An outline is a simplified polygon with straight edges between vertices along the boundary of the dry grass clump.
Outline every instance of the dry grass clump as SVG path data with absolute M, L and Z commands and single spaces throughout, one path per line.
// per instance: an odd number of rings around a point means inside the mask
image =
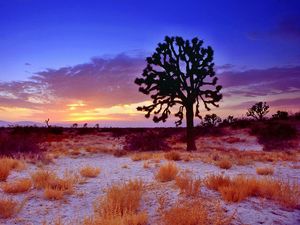
M 147 169 L 151 167 L 149 162 L 147 161 L 145 161 L 143 165 L 143 168 Z
M 158 173 L 156 175 L 156 179 L 162 182 L 167 182 L 175 179 L 179 171 L 179 170 L 176 165 L 176 164 L 172 162 L 168 162 L 167 164 L 163 165 L 159 168 Z
M 32 184 L 32 183 L 31 179 L 25 178 L 24 179 L 20 179 L 13 182 L 8 183 L 4 183 L 1 187 L 4 192 L 9 193 L 22 193 L 27 191 L 31 188 Z
M 256 168 L 256 173 L 260 175 L 273 175 L 274 173 L 274 169 L 271 167 L 260 167 Z
M 230 169 L 232 166 L 232 164 L 230 160 L 226 158 L 222 159 L 216 163 L 218 164 L 217 165 L 222 169 Z
M 165 153 L 164 156 L 167 160 L 180 161 L 181 159 L 181 154 L 177 151 L 172 151 Z
M 114 185 L 108 189 L 106 195 L 100 199 L 100 200 L 95 206 L 95 213 L 93 217 L 85 219 L 84 224 L 87 225 L 146 225 L 148 218 L 147 213 L 142 212 L 138 212 L 143 191 L 143 182 L 135 180 L 121 185 Z
M 205 183 L 207 187 L 216 190 L 220 192 L 224 200 L 230 202 L 239 202 L 251 196 L 256 197 L 260 197 L 269 199 L 274 200 L 287 207 L 295 208 L 299 206 L 300 202 L 300 185 L 297 183 L 291 183 L 273 179 L 269 178 L 265 178 L 259 179 L 252 177 L 247 177 L 241 175 L 233 178 L 225 177 L 221 175 L 212 175 L 206 179 Z
M 18 210 L 18 203 L 15 201 L 11 199 L 7 198 L 3 199 L 0 199 L 0 217 L 3 218 L 8 218 L 15 214 Z
M 162 216 L 162 223 L 165 225 L 212 225 L 210 224 L 219 225 L 230 225 L 233 219 L 233 215 L 228 217 L 218 203 L 215 203 L 211 205 L 202 199 L 196 199 L 198 200 L 191 201 L 179 202 L 169 210 L 164 212 Z
M 20 170 L 24 168 L 25 166 L 25 165 L 22 161 L 8 157 L 2 157 L 4 158 L 0 158 L 0 181 L 5 181 L 9 175 L 11 170 Z
M 93 178 L 98 176 L 100 172 L 100 169 L 95 167 L 85 166 L 87 167 L 85 167 L 80 170 L 80 174 L 85 177 L 88 177 Z
M 57 200 L 62 198 L 65 194 L 69 194 L 73 193 L 74 186 L 78 179 L 76 176 L 72 176 L 71 174 L 67 173 L 65 173 L 64 178 L 60 178 L 54 173 L 48 171 L 42 170 L 40 170 L 33 174 L 32 173 L 32 178 L 34 186 L 38 189 L 45 189 L 44 195 L 46 199 L 53 200 Z
M 136 153 L 131 156 L 132 161 L 136 161 L 147 160 L 151 159 L 153 156 L 153 154 L 151 153 L 144 152 L 140 153 Z
M 189 175 L 187 173 L 183 173 L 176 177 L 175 182 L 177 186 L 180 190 L 180 192 L 188 196 L 197 196 L 200 194 L 201 180 L 199 179 L 194 179 Z
M 50 181 L 55 179 L 56 177 L 55 173 L 49 171 L 43 170 L 39 170 L 37 171 L 31 175 L 33 183 L 35 188 L 40 189 L 45 188 L 50 182 Z

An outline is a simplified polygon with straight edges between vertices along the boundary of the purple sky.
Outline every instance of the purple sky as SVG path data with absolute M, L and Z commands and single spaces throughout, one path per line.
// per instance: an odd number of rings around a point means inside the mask
M 257 101 L 267 101 L 271 106 L 272 112 L 278 109 L 294 112 L 300 109 L 300 2 L 279 0 L 267 1 L 166 1 L 95 1 L 52 1 L 13 0 L 0 2 L 0 120 L 12 121 L 29 120 L 41 122 L 49 116 L 53 122 L 98 121 L 105 126 L 144 126 L 157 125 L 146 119 L 134 109 L 148 98 L 138 92 L 138 88 L 133 82 L 134 78 L 140 75 L 146 64 L 145 57 L 151 54 L 156 47 L 157 43 L 163 41 L 165 35 L 189 38 L 196 36 L 204 40 L 205 45 L 211 45 L 215 51 L 216 70 L 222 84 L 224 97 L 219 108 L 212 111 L 222 116 L 232 114 L 243 117 L 247 108 Z M 171 117 L 168 125 L 172 125 L 174 121 Z

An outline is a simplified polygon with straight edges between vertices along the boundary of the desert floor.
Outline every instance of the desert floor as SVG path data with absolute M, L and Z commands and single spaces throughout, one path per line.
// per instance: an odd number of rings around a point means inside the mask
M 234 202 L 224 200 L 220 192 L 209 188 L 204 184 L 207 177 L 214 175 L 221 175 L 233 178 L 238 176 L 251 177 L 258 179 L 275 180 L 298 185 L 292 191 L 291 196 L 296 199 L 296 205 L 299 200 L 300 167 L 299 150 L 291 153 L 277 152 L 263 152 L 262 147 L 257 143 L 256 138 L 243 131 L 232 131 L 227 136 L 204 138 L 197 139 L 198 152 L 189 153 L 184 150 L 184 143 L 177 143 L 171 139 L 173 151 L 179 154 L 179 158 L 169 158 L 178 168 L 178 174 L 187 174 L 192 180 L 201 179 L 201 186 L 198 193 L 193 196 L 187 196 L 178 187 L 175 180 L 164 182 L 159 181 L 156 177 L 160 167 L 168 163 L 164 152 L 148 152 L 128 153 L 119 157 L 112 154 L 118 151 L 122 151 L 123 138 L 113 138 L 108 132 L 100 135 L 83 135 L 48 144 L 47 162 L 38 162 L 25 159 L 23 168 L 11 171 L 6 181 L 0 182 L 1 187 L 5 184 L 24 178 L 31 178 L 34 173 L 41 170 L 54 172 L 59 177 L 74 177 L 74 188 L 71 193 L 65 195 L 60 199 L 56 200 L 46 199 L 44 189 L 39 189 L 32 186 L 28 191 L 21 193 L 6 193 L 0 188 L 0 198 L 7 198 L 17 202 L 21 206 L 10 218 L 0 219 L 0 224 L 83 224 L 83 220 L 93 215 L 95 202 L 105 195 L 107 189 L 114 184 L 121 184 L 134 179 L 143 181 L 143 195 L 138 210 L 148 214 L 148 224 L 164 224 L 162 218 L 165 212 L 180 201 L 188 201 L 194 198 L 200 199 L 203 203 L 218 205 L 222 208 L 224 216 L 232 218 L 230 224 L 300 224 L 300 210 L 299 205 L 290 206 L 274 199 L 255 196 L 250 196 L 240 201 Z M 87 166 L 101 169 L 100 173 L 94 177 L 87 178 L 80 175 L 80 170 Z M 256 168 L 271 168 L 273 173 L 266 175 L 257 174 Z M 222 160 L 231 165 L 226 169 L 220 169 Z M 234 188 L 241 189 L 245 188 L 240 186 Z

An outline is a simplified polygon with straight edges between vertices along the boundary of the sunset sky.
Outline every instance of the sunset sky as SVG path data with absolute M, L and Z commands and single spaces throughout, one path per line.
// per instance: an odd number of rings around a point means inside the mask
M 244 116 L 247 108 L 257 101 L 267 101 L 271 108 L 271 113 L 278 109 L 293 112 L 299 111 L 300 107 L 300 1 L 296 0 L 202 1 L 198 0 L 170 1 L 113 0 L 107 1 L 80 1 L 0 0 L 0 120 L 9 121 L 30 121 L 41 122 L 50 117 L 50 123 L 98 123 L 102 126 L 160 126 L 136 111 L 136 107 L 147 103 L 148 97 L 138 92 L 138 86 L 133 83 L 134 79 L 141 74 L 146 64 L 145 58 L 153 53 L 158 43 L 163 41 L 164 36 L 181 36 L 185 38 L 199 37 L 204 40 L 204 44 L 212 46 L 215 52 L 215 67 L 224 96 L 219 108 L 208 112 L 203 109 L 202 114 L 215 113 L 223 117 L 229 115 Z M 174 116 L 165 125 L 174 125 Z

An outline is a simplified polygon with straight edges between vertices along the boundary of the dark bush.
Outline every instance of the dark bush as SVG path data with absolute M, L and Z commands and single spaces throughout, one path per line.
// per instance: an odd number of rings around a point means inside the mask
M 289 115 L 288 116 L 288 112 L 284 111 L 277 111 L 275 115 L 274 113 L 272 116 L 272 119 L 283 120 L 287 120 Z
M 16 154 L 31 153 L 35 153 L 35 154 L 40 152 L 39 143 L 39 138 L 35 135 L 29 134 L 25 135 L 13 133 L 14 132 L 5 131 L 0 133 L 0 155 L 12 156 Z
M 258 124 L 252 126 L 251 131 L 252 134 L 256 135 L 260 144 L 264 145 L 264 150 L 269 150 L 281 148 L 288 148 L 293 147 L 294 142 L 290 142 L 297 137 L 297 129 L 290 123 L 282 121 L 270 121 L 266 123 L 256 123 Z
M 137 133 L 133 133 L 129 135 L 126 136 L 125 147 L 124 145 L 124 150 L 144 151 L 165 150 L 169 149 L 169 147 L 165 141 L 165 140 L 161 135 L 159 131 L 149 130 L 146 131 Z

